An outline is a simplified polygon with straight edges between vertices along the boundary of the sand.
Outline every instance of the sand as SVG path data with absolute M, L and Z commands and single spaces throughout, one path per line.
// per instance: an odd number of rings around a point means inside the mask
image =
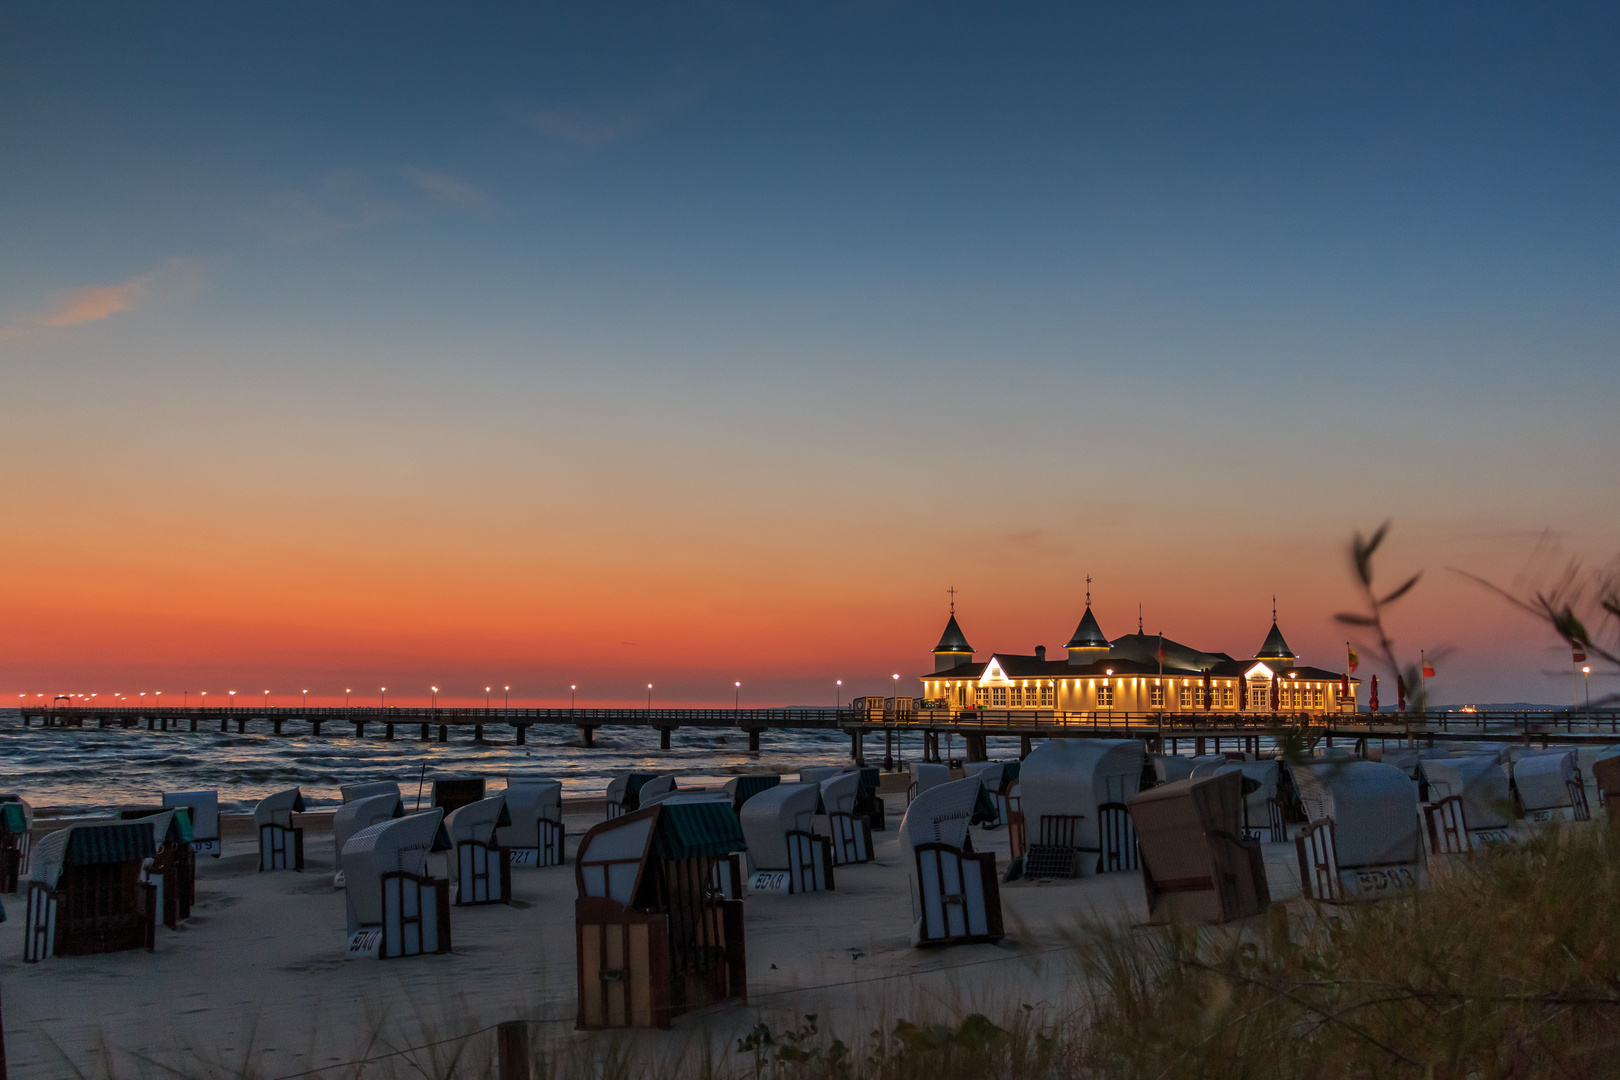
M 160 1064 L 202 1075 L 208 1062 L 235 1066 L 250 1055 L 257 1077 L 279 1077 L 473 1031 L 509 1019 L 529 1019 L 537 1041 L 590 1038 L 573 1032 L 576 991 L 572 866 L 513 872 L 514 904 L 452 909 L 453 954 L 384 961 L 344 959 L 344 893 L 331 887 L 332 851 L 329 815 L 306 816 L 306 871 L 258 873 L 256 847 L 246 828 L 230 829 L 223 858 L 200 858 L 194 916 L 176 932 L 159 927 L 156 950 L 22 963 L 23 897 L 5 897 L 9 921 L 0 926 L 0 984 L 11 1078 L 170 1075 Z M 1019 882 L 1001 886 L 1007 938 L 999 944 L 924 950 L 909 945 L 908 869 L 900 864 L 897 831 L 905 796 L 887 795 L 888 831 L 875 834 L 875 863 L 836 869 L 836 891 L 796 896 L 750 896 L 745 903 L 750 1004 L 709 1008 L 680 1018 L 671 1032 L 635 1035 L 643 1047 L 666 1056 L 704 1039 L 727 1050 L 761 1019 L 780 1032 L 811 1012 L 848 1041 L 901 1018 L 917 1021 L 977 1010 L 1000 1017 L 1022 1005 L 1064 1011 L 1077 1000 L 1072 949 L 1082 940 L 1075 919 L 1088 912 L 1141 922 L 1147 916 L 1140 875 L 1121 873 L 1060 883 Z M 1273 899 L 1300 894 L 1292 843 L 1264 845 Z M 602 818 L 599 801 L 565 807 L 570 857 L 583 832 Z M 1005 828 L 974 831 L 974 846 L 1008 860 Z M 494 1035 L 482 1034 L 470 1041 L 476 1055 L 488 1054 Z

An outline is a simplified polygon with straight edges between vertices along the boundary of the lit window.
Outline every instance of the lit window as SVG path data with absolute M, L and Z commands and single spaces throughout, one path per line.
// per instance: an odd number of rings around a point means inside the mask
M 1222 688 L 1221 694 L 1221 702 L 1223 707 L 1230 708 L 1234 706 L 1234 696 L 1235 692 L 1233 688 L 1229 686 Z
M 1006 707 L 1008 703 L 1008 691 L 1006 687 L 995 687 L 991 689 L 992 699 L 992 704 L 996 707 Z
M 1114 691 L 1112 684 L 1106 682 L 1098 686 L 1098 706 L 1104 708 L 1112 707 L 1113 703 Z
M 1054 706 L 1054 686 L 1051 684 L 1043 684 L 1040 688 L 1040 701 L 1041 707 L 1050 708 Z
M 1189 708 L 1191 705 L 1191 688 L 1184 684 L 1180 687 L 1179 698 L 1179 703 L 1182 708 Z
M 1154 708 L 1162 708 L 1164 704 L 1164 693 L 1163 686 L 1159 684 L 1155 684 L 1150 687 L 1150 706 Z

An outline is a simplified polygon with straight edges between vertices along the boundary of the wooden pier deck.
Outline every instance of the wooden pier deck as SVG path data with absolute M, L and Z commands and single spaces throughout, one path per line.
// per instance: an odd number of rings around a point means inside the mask
M 1515 741 L 1540 744 L 1620 743 L 1620 709 L 1539 712 L 1317 713 L 1060 712 L 1052 710 L 896 710 L 812 707 L 682 709 L 678 708 L 487 708 L 353 707 L 349 708 L 253 707 L 51 707 L 40 705 L 19 708 L 24 726 L 62 726 L 180 731 L 261 732 L 322 736 L 328 726 L 365 738 L 368 730 L 388 740 L 413 731 L 423 741 L 450 742 L 451 731 L 470 732 L 474 741 L 484 741 L 486 728 L 499 727 L 521 746 L 531 725 L 573 725 L 587 747 L 599 726 L 626 726 L 658 729 L 663 749 L 671 746 L 671 733 L 682 728 L 729 729 L 748 733 L 749 750 L 759 750 L 761 734 L 771 730 L 838 729 L 850 735 L 852 759 L 865 761 L 865 736 L 883 734 L 886 761 L 892 761 L 896 737 L 906 734 L 921 734 L 925 760 L 941 760 L 940 738 L 945 737 L 948 756 L 953 737 L 961 735 L 966 760 L 983 759 L 988 737 L 1019 737 L 1024 754 L 1034 738 L 1141 738 L 1155 748 L 1173 750 L 1189 739 L 1196 749 L 1272 745 L 1286 725 L 1311 738 L 1365 745 L 1374 741 L 1423 745 L 1466 740 Z

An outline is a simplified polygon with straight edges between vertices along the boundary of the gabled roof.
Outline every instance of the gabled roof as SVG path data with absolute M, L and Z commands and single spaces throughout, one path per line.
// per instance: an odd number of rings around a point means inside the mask
M 1233 658 L 1223 653 L 1211 653 L 1200 651 L 1160 635 L 1132 634 L 1113 639 L 1108 660 L 1129 660 L 1146 664 L 1157 670 L 1159 649 L 1162 641 L 1164 652 L 1163 670 L 1165 674 L 1201 673 L 1206 668 L 1217 674 L 1224 672 L 1223 666 L 1235 664 Z
M 1281 634 L 1275 619 L 1261 649 L 1256 654 L 1255 659 L 1285 659 L 1292 660 L 1296 655 L 1290 648 Z
M 1088 604 L 1073 636 L 1066 645 L 1067 649 L 1086 648 L 1108 648 L 1110 643 L 1102 631 Z
M 955 619 L 954 614 L 952 614 L 939 642 L 934 651 L 936 653 L 964 653 L 971 654 L 974 650 L 967 642 Z

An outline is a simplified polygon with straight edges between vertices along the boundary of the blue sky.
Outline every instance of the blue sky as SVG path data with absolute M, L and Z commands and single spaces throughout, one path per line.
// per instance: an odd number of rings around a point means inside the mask
M 931 645 L 943 587 L 954 582 L 978 605 L 989 647 L 1027 648 L 1033 625 L 1073 623 L 1078 580 L 1089 569 L 1230 650 L 1255 634 L 1233 614 L 1288 591 L 1318 656 L 1337 640 L 1344 538 L 1393 515 L 1420 563 L 1511 576 L 1544 528 L 1589 558 L 1615 551 L 1617 194 L 1620 16 L 1610 6 L 1400 5 L 969 6 L 871 3 L 761 6 L 269 6 L 9 4 L 0 18 L 0 378 L 6 499 L 22 516 L 50 521 L 90 505 L 139 534 L 86 538 L 58 563 L 17 539 L 10 557 L 45 569 L 10 620 L 129 620 L 163 596 L 253 593 L 235 616 L 174 606 L 173 646 L 113 657 L 133 670 L 185 668 L 185 643 L 220 619 L 304 626 L 330 650 L 365 652 L 374 623 L 288 618 L 283 597 L 297 575 L 375 581 L 348 599 L 387 622 L 398 593 L 427 578 L 451 628 L 478 621 L 445 566 L 481 565 L 545 599 L 496 621 L 555 628 L 512 649 L 537 682 L 565 677 L 545 657 L 582 652 L 702 602 L 695 649 L 746 652 L 756 677 L 791 698 L 835 667 L 887 670 Z M 1537 696 L 1547 684 L 1541 638 L 1453 585 L 1436 583 L 1412 633 L 1453 642 L 1478 696 Z M 849 641 L 846 656 L 754 649 L 774 619 Z M 257 514 L 310 522 L 273 552 L 245 529 Z M 9 673 L 94 674 L 42 646 Z M 413 664 L 461 647 L 426 629 L 397 648 Z M 630 687 L 643 660 L 602 662 Z M 59 605 L 64 589 L 120 598 Z M 442 523 L 487 521 L 496 541 Z

